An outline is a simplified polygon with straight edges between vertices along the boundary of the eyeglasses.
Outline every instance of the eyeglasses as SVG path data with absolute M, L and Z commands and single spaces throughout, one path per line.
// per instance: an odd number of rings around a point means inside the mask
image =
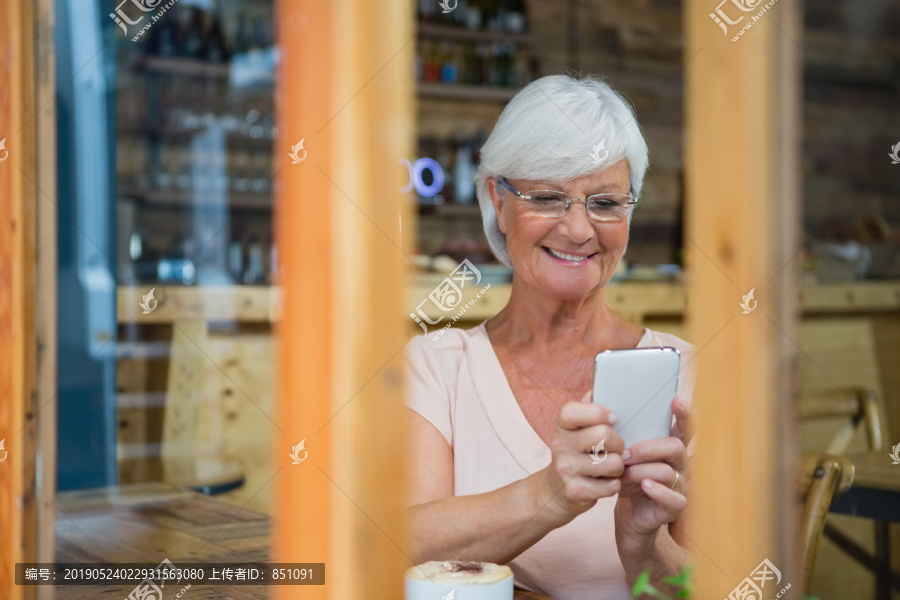
M 623 194 L 610 194 L 606 193 L 592 195 L 584 199 L 573 198 L 564 192 L 551 190 L 535 190 L 524 194 L 514 187 L 504 177 L 496 178 L 497 183 L 525 201 L 525 205 L 529 213 L 535 216 L 553 218 L 560 218 L 566 216 L 573 202 L 584 202 L 587 214 L 595 221 L 617 221 L 626 218 L 632 207 L 638 200 L 632 196 Z

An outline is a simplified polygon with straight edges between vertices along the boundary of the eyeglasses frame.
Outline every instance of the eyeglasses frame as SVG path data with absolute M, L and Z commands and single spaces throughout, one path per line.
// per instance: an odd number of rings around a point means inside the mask
M 611 219 L 599 219 L 591 215 L 588 210 L 589 202 L 597 202 L 593 198 L 600 196 L 618 196 L 630 198 L 625 207 L 628 211 L 634 205 L 638 203 L 638 199 L 628 194 L 607 194 L 609 193 L 595 194 L 581 199 L 573 198 L 567 193 L 557 190 L 532 190 L 532 192 L 537 191 L 542 191 L 551 192 L 564 195 L 566 198 L 566 207 L 563 215 L 556 217 L 550 217 L 546 215 L 538 215 L 545 218 L 564 218 L 568 213 L 573 202 L 584 202 L 586 212 L 590 218 L 596 221 L 611 221 Z M 504 187 L 518 197 L 525 200 L 533 200 L 532 196 L 526 195 L 509 183 L 505 177 L 494 177 L 496 183 Z

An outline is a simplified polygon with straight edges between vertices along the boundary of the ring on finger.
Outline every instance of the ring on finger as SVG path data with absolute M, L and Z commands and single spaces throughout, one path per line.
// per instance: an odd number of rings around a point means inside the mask
M 674 480 L 670 486 L 670 488 L 674 490 L 678 482 L 680 477 L 679 473 L 675 470 L 675 476 Z

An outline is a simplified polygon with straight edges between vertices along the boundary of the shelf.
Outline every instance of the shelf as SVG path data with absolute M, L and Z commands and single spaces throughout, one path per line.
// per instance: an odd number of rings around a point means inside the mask
M 255 50 L 232 56 L 229 62 L 218 63 L 196 59 L 174 57 L 146 56 L 134 62 L 134 66 L 136 70 L 165 75 L 213 79 L 227 82 L 228 86 L 238 88 L 247 93 L 262 93 L 268 95 L 272 93 L 274 84 L 274 64 L 275 48 L 269 48 L 264 50 Z
M 243 192 L 225 191 L 221 194 L 206 192 L 195 192 L 191 190 L 167 190 L 147 188 L 123 188 L 118 194 L 118 198 L 135 198 L 149 205 L 161 207 L 173 207 L 184 208 L 197 206 L 221 204 L 224 196 L 230 210 L 271 210 L 273 205 L 271 190 L 266 186 L 264 190 L 257 193 L 251 192 Z
M 502 31 L 474 29 L 419 21 L 417 25 L 417 32 L 420 37 L 451 39 L 479 42 L 510 42 L 522 45 L 533 45 L 537 39 L 531 35 Z
M 137 68 L 150 72 L 173 75 L 194 76 L 223 79 L 228 79 L 229 73 L 229 63 L 216 63 L 194 59 L 172 57 L 146 56 L 134 64 Z
M 481 215 L 480 207 L 477 202 L 469 204 L 456 204 L 452 203 L 444 204 L 417 204 L 420 213 L 431 214 L 442 216 L 450 216 L 475 217 L 480 219 Z
M 117 134 L 121 137 L 131 136 L 136 137 L 159 137 L 167 140 L 184 141 L 207 132 L 209 128 L 199 127 L 187 129 L 179 129 L 171 127 L 163 127 L 123 126 L 118 129 Z M 255 138 L 237 131 L 225 131 L 226 140 L 238 147 L 243 147 L 259 149 L 270 148 L 274 145 L 274 139 L 265 135 Z
M 520 90 L 517 88 L 504 88 L 485 86 L 450 84 L 427 82 L 417 82 L 416 90 L 419 96 L 423 98 L 494 102 L 507 102 Z

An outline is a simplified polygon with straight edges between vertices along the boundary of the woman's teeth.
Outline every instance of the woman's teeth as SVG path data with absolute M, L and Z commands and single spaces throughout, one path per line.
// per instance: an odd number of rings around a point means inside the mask
M 550 248 L 547 248 L 548 251 L 552 256 L 566 260 L 574 262 L 578 262 L 590 258 L 587 256 L 580 256 L 563 253 L 554 250 Z

